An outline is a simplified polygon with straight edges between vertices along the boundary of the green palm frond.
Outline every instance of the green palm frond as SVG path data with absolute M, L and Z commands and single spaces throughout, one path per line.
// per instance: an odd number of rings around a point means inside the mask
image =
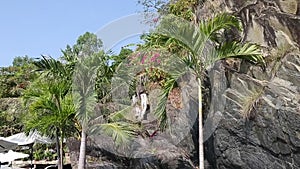
M 158 104 L 154 112 L 155 116 L 157 117 L 159 121 L 159 125 L 162 130 L 167 126 L 167 114 L 166 110 L 167 102 L 169 94 L 171 91 L 176 85 L 176 81 L 190 70 L 185 61 L 184 59 L 176 55 L 178 54 L 173 54 L 163 61 L 162 65 L 160 68 L 161 71 L 165 72 L 169 75 L 164 83 L 163 89 L 162 92 L 159 97 Z
M 116 122 L 122 120 L 127 119 L 126 116 L 127 114 L 128 116 L 128 113 L 132 110 L 132 106 L 126 106 L 126 107 L 122 109 L 119 111 L 113 113 L 108 116 L 108 119 L 114 122 Z
M 116 144 L 119 145 L 123 143 L 126 143 L 132 139 L 136 134 L 139 129 L 137 125 L 129 124 L 131 123 L 121 122 L 114 122 L 112 123 L 107 123 L 95 125 L 91 128 L 91 133 L 95 133 L 94 134 L 98 133 L 102 133 L 107 134 L 107 135 L 112 137 Z
M 72 91 L 73 95 L 74 102 L 77 108 L 76 118 L 77 118 L 83 127 L 82 128 L 86 129 L 91 120 L 91 119 L 95 118 L 96 114 L 95 112 L 95 108 L 97 100 L 97 96 L 95 90 L 97 70 L 99 66 L 100 65 L 104 65 L 103 61 L 99 56 L 95 55 L 92 55 L 94 56 L 80 58 L 75 68 L 72 87 L 73 93 Z
M 74 102 L 76 106 L 76 118 L 80 121 L 83 126 L 87 126 L 91 119 L 93 119 L 95 116 L 96 96 L 95 94 L 88 96 L 82 97 L 84 96 L 74 93 L 73 94 Z
M 187 51 L 188 51 L 184 57 L 180 57 L 183 58 L 186 62 L 187 63 L 192 63 L 187 66 L 189 66 L 193 69 L 198 71 L 202 69 L 203 65 L 203 61 L 201 57 L 203 56 L 203 52 L 208 43 L 209 39 L 209 36 L 207 35 L 202 31 L 200 31 L 200 28 L 193 24 L 185 20 L 179 18 L 175 16 L 170 15 L 170 16 L 165 17 L 162 21 L 160 26 L 158 27 L 157 32 L 169 37 L 170 38 L 175 40 L 172 41 L 176 42 Z
M 27 89 L 23 92 L 22 99 L 24 106 L 26 106 L 30 103 L 37 100 L 41 95 L 44 95 L 44 90 L 42 90 L 40 89 L 44 87 L 44 86 L 36 80 L 32 83 L 30 85 Z
M 234 16 L 227 13 L 221 13 L 223 14 L 219 14 L 212 18 L 208 20 L 201 21 L 199 25 L 200 29 L 200 31 L 204 33 L 206 36 L 210 37 L 215 33 L 223 29 L 227 29 L 236 28 L 241 31 L 242 29 L 240 21 Z
M 194 52 L 195 52 L 197 48 L 201 43 L 205 37 L 205 36 L 202 32 L 198 31 L 197 27 L 191 23 L 181 18 L 179 18 L 173 15 L 169 15 L 165 17 L 164 17 L 156 31 L 161 34 L 170 38 L 172 38 L 172 40 L 177 42 L 182 46 L 186 48 L 190 51 L 196 55 Z
M 75 115 L 76 109 L 75 105 L 73 101 L 73 98 L 71 94 L 67 94 L 69 95 L 66 95 L 64 99 L 62 100 L 61 105 L 61 113 L 60 113 L 63 120 L 61 120 L 67 122 L 69 118 L 70 119 L 71 119 L 70 117 Z
M 166 109 L 168 97 L 169 94 L 173 88 L 176 82 L 175 79 L 171 78 L 169 79 L 168 79 L 163 87 L 163 91 L 159 97 L 159 99 L 158 104 L 154 113 L 154 115 L 158 118 L 159 122 L 160 129 L 164 130 L 166 128 L 167 124 L 167 114 Z
M 25 126 L 25 130 L 27 131 L 31 131 L 31 130 L 35 129 L 44 134 L 51 135 L 54 131 L 55 130 L 51 130 L 55 127 L 55 123 L 51 123 L 55 120 L 53 117 L 49 116 L 43 116 L 43 118 L 35 118 L 31 117 L 27 119 L 26 118 L 26 122 L 24 122 Z
M 250 61 L 254 63 L 263 63 L 264 65 L 264 59 L 261 53 L 261 50 L 258 45 L 247 43 L 242 44 L 237 42 L 229 42 L 225 43 L 218 48 L 216 49 L 217 55 L 217 59 L 235 58 L 239 58 L 244 59 Z
M 43 99 L 41 99 L 36 102 L 33 102 L 30 106 L 28 110 L 30 115 L 24 117 L 23 121 L 25 125 L 25 130 L 29 130 L 36 129 L 42 133 L 47 134 L 51 133 L 52 132 L 51 129 L 59 124 L 57 120 L 57 117 L 55 117 L 52 111 L 53 111 L 57 110 L 56 106 L 52 108 L 48 106 L 51 105 L 50 101 L 40 101 Z
M 71 85 L 70 81 L 62 80 L 63 79 L 58 79 L 56 80 L 52 80 L 47 84 L 48 88 L 47 91 L 51 94 L 56 96 L 54 97 L 60 98 L 64 98 L 62 97 L 66 96 L 70 89 Z
M 29 108 L 30 111 L 39 111 L 39 110 L 51 112 L 55 112 L 59 111 L 56 104 L 50 99 L 52 98 L 40 97 L 39 99 L 31 104 Z
M 46 73 L 51 73 L 55 76 L 65 77 L 69 75 L 69 72 L 66 70 L 64 65 L 60 62 L 49 56 L 49 57 L 42 55 L 42 58 L 34 63 L 34 64 L 38 69 L 40 71 L 49 71 Z

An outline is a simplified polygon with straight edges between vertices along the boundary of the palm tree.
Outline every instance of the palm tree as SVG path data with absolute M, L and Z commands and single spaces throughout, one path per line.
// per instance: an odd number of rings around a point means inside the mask
M 130 132 L 126 132 L 126 131 L 122 123 L 108 123 L 100 124 L 97 122 L 97 118 L 102 115 L 95 113 L 94 107 L 99 103 L 104 104 L 109 100 L 110 79 L 112 78 L 115 69 L 119 63 L 119 59 L 125 57 L 111 58 L 102 50 L 102 41 L 94 34 L 87 32 L 77 39 L 77 43 L 71 47 L 69 45 L 63 52 L 62 50 L 63 56 L 60 58 L 65 61 L 64 69 L 57 68 L 56 64 L 49 63 L 41 67 L 49 67 L 46 69 L 57 70 L 72 83 L 70 90 L 72 90 L 73 100 L 76 107 L 76 119 L 80 124 L 81 140 L 79 158 L 78 168 L 85 168 L 86 158 L 86 140 L 91 129 L 95 133 L 99 131 L 103 131 L 110 135 L 114 135 L 117 142 L 123 142 L 125 137 L 130 136 Z M 108 63 L 112 60 L 116 61 L 111 67 Z M 122 55 L 126 55 L 129 51 L 122 50 Z
M 25 99 L 25 105 L 28 105 L 29 114 L 25 120 L 25 125 L 27 130 L 35 129 L 46 135 L 54 135 L 56 139 L 58 158 L 59 156 L 59 168 L 62 168 L 63 164 L 63 144 L 64 138 L 75 130 L 73 123 L 75 112 L 75 107 L 71 95 L 66 92 L 67 87 L 65 83 L 60 81 L 51 81 L 43 79 L 39 79 L 27 89 L 22 99 Z
M 111 117 L 110 122 L 99 123 L 98 118 L 101 118 L 101 114 L 97 113 L 95 110 L 97 103 L 97 94 L 101 98 L 100 103 L 106 105 L 106 97 L 110 94 L 106 87 L 106 86 L 110 86 L 110 79 L 112 76 L 112 70 L 107 63 L 108 59 L 104 54 L 100 55 L 97 55 L 100 53 L 78 59 L 74 72 L 73 83 L 72 87 L 75 104 L 77 106 L 77 110 L 76 117 L 79 121 L 81 125 L 81 140 L 79 158 L 78 169 L 85 169 L 86 157 L 86 140 L 89 132 L 96 134 L 100 132 L 105 133 L 113 137 L 113 138 L 118 144 L 126 142 L 129 139 L 134 135 L 134 130 L 132 126 L 134 126 L 127 123 L 119 121 L 114 121 Z M 100 91 L 102 86 L 104 86 L 103 91 L 95 92 L 96 82 Z
M 72 97 L 70 91 L 71 83 L 69 79 L 70 75 L 70 71 L 60 62 L 50 57 L 48 58 L 42 55 L 42 59 L 34 63 L 39 69 L 42 73 L 38 79 L 24 92 L 23 98 L 25 104 L 28 108 L 30 116 L 27 118 L 25 118 L 25 126 L 28 130 L 31 129 L 36 129 L 44 134 L 53 135 L 55 136 L 56 140 L 58 156 L 58 167 L 61 168 L 63 167 L 63 143 L 65 136 L 69 135 L 75 130 L 74 123 L 75 108 Z
M 241 25 L 239 20 L 235 17 L 228 14 L 219 14 L 212 18 L 204 21 L 202 21 L 196 25 L 193 24 L 175 16 L 170 15 L 165 17 L 160 23 L 155 34 L 159 34 L 164 37 L 168 37 L 167 43 L 171 40 L 176 43 L 179 47 L 182 47 L 189 53 L 184 56 L 180 56 L 180 57 L 196 76 L 198 84 L 198 97 L 199 105 L 198 103 L 199 131 L 199 168 L 204 169 L 204 152 L 203 145 L 202 112 L 202 79 L 204 71 L 218 60 L 230 58 L 239 58 L 247 60 L 254 63 L 263 63 L 263 58 L 260 50 L 257 45 L 248 43 L 242 43 L 234 41 L 227 41 L 224 35 L 224 32 L 230 29 L 235 28 L 241 31 Z M 166 82 L 165 90 L 161 98 L 160 103 L 157 108 L 156 113 L 160 120 L 161 126 L 166 126 L 167 115 L 165 109 L 165 107 L 167 96 L 176 82 L 175 78 L 182 74 L 178 73 L 179 74 Z
M 99 60 L 96 61 L 97 57 L 95 57 L 92 60 L 89 56 L 88 58 L 83 58 L 79 59 L 76 65 L 73 82 L 72 91 L 73 89 L 74 100 L 77 107 L 77 111 L 76 116 L 80 122 L 81 126 L 81 140 L 79 158 L 78 168 L 81 169 L 85 168 L 86 156 L 86 141 L 87 135 L 88 125 L 92 118 L 95 118 L 94 109 L 95 104 L 96 106 L 96 97 L 94 92 L 95 84 L 95 75 L 97 75 L 96 71 L 98 66 Z

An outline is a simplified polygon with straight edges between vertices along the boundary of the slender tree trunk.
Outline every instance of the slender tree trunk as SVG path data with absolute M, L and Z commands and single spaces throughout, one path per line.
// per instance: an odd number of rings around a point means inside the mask
M 60 147 L 59 132 L 57 127 L 55 135 L 56 139 L 56 147 L 58 159 L 58 164 L 57 162 L 58 168 L 58 169 L 62 169 L 61 160 L 62 162 L 61 156 Z
M 63 149 L 64 145 L 63 147 L 64 137 L 64 133 L 65 132 L 61 131 L 61 135 L 60 146 L 60 155 L 61 159 L 60 164 L 62 168 L 63 169 L 64 164 L 63 159 L 64 161 L 64 150 Z
M 202 87 L 201 89 L 202 85 L 201 80 L 202 79 L 198 78 L 198 97 L 199 101 L 198 99 L 199 104 L 198 102 L 199 114 L 199 132 L 198 130 L 199 138 L 199 169 L 204 169 L 204 155 L 203 138 L 203 133 L 202 120 L 203 122 L 202 117 Z
M 87 135 L 86 137 L 86 132 L 85 128 L 82 128 L 81 139 L 80 149 L 79 160 L 78 165 L 78 169 L 83 169 L 85 168 L 86 160 L 86 141 Z

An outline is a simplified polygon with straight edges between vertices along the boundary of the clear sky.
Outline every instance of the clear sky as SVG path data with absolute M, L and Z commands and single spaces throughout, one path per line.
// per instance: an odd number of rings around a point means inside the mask
M 31 57 L 40 57 L 41 54 L 50 55 L 55 58 L 59 57 L 61 54 L 60 50 L 65 48 L 67 44 L 73 45 L 78 37 L 87 31 L 96 33 L 106 25 L 118 19 L 141 11 L 141 6 L 137 4 L 137 0 L 54 0 L 47 0 L 43 1 L 39 0 L 0 0 L 0 67 L 11 65 L 12 61 L 15 56 L 22 56 L 27 55 Z

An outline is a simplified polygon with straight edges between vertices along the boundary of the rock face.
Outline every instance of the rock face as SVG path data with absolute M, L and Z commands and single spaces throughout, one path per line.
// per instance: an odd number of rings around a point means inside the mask
M 214 133 L 207 148 L 211 156 L 207 157 L 214 168 L 294 168 L 300 168 L 300 163 L 299 144 L 300 138 L 299 134 L 300 106 L 300 86 L 299 79 L 300 75 L 299 70 L 300 62 L 300 57 L 299 53 L 293 53 L 283 56 L 282 62 L 275 76 L 269 80 L 258 80 L 262 75 L 256 79 L 249 75 L 245 74 L 234 73 L 230 82 L 230 88 L 228 88 L 223 96 L 226 98 L 226 104 L 217 128 Z
M 211 93 L 210 110 L 207 116 L 206 122 L 215 130 L 206 142 L 206 158 L 209 162 L 211 168 L 227 169 L 246 168 L 252 169 L 267 168 L 300 168 L 300 151 L 299 143 L 300 139 L 299 130 L 300 108 L 300 54 L 299 49 L 300 35 L 299 28 L 300 20 L 299 1 L 294 0 L 286 1 L 281 1 L 255 0 L 251 1 L 229 0 L 224 1 L 218 0 L 216 1 L 208 1 L 204 3 L 203 8 L 199 9 L 199 16 L 206 17 L 205 15 L 200 15 L 210 13 L 213 11 L 225 11 L 233 13 L 241 18 L 244 26 L 245 34 L 241 35 L 244 40 L 253 42 L 261 45 L 265 47 L 265 54 L 267 62 L 267 66 L 265 70 L 259 67 L 250 66 L 244 63 L 239 63 L 238 69 L 234 70 L 226 70 L 222 64 L 217 64 L 210 74 L 210 87 Z M 207 126 L 205 133 L 212 133 Z M 211 121 L 216 121 L 212 126 Z
M 264 52 L 267 62 L 266 67 L 252 66 L 244 62 L 234 61 L 237 66 L 229 69 L 228 62 L 223 61 L 216 63 L 212 69 L 208 71 L 208 79 L 205 83 L 206 89 L 204 93 L 206 100 L 204 107 L 205 116 L 204 129 L 206 168 L 217 169 L 259 169 L 263 168 L 276 169 L 300 168 L 300 55 L 299 49 L 300 39 L 300 1 L 294 0 L 216 0 L 212 1 L 205 1 L 198 10 L 198 18 L 205 18 L 216 12 L 229 12 L 241 18 L 244 29 L 244 34 L 236 36 L 248 41 L 256 43 L 264 47 Z M 169 140 L 170 136 L 158 133 L 154 140 L 140 138 L 132 145 L 141 158 L 134 158 L 134 154 L 125 157 L 106 150 L 115 150 L 111 140 L 102 136 L 91 139 L 88 144 L 88 161 L 95 161 L 89 164 L 89 168 L 195 168 L 198 162 L 197 151 L 198 147 L 197 134 L 197 120 L 191 129 L 178 144 Z M 195 83 L 183 84 L 194 78 L 189 76 L 182 79 L 181 87 L 186 86 L 186 90 L 182 90 L 182 94 L 187 96 L 182 97 L 183 108 L 188 112 L 186 117 L 179 118 L 180 113 L 175 107 L 169 106 L 168 110 L 172 121 L 176 122 L 185 118 L 190 119 L 197 119 L 185 106 L 190 106 L 190 110 L 197 109 L 197 91 L 189 91 L 196 88 Z M 77 165 L 78 154 L 73 153 L 73 167 Z M 79 144 L 68 144 L 75 146 L 71 151 L 78 151 Z M 180 127 L 184 127 L 184 123 L 177 123 Z M 123 151 L 127 153 L 132 153 L 132 151 Z M 227 38 L 236 38 L 231 35 Z

